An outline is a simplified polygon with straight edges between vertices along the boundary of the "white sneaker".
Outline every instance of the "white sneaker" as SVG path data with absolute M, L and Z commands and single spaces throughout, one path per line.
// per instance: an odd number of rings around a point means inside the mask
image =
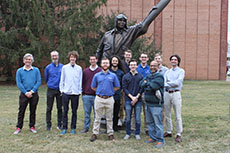
M 37 133 L 36 129 L 33 127 L 31 127 L 30 130 L 32 133 Z
M 21 129 L 20 128 L 16 128 L 16 130 L 13 134 L 17 135 L 17 134 L 21 132 Z
M 118 121 L 118 126 L 122 126 L 122 122 L 120 118 Z
M 136 135 L 135 138 L 136 136 L 136 140 L 140 140 L 141 139 L 140 135 Z
M 124 139 L 126 140 L 130 138 L 130 135 L 125 135 Z

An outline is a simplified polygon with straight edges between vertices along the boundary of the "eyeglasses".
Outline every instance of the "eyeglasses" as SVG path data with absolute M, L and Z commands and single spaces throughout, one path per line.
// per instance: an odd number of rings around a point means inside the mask
M 146 57 L 140 57 L 143 58 L 148 58 Z

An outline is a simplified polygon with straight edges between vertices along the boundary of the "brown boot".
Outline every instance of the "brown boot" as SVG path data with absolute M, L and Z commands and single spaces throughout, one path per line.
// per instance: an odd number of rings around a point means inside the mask
M 97 138 L 98 137 L 94 134 L 93 134 L 90 139 L 91 142 L 94 142 Z
M 108 140 L 113 141 L 114 139 L 114 135 L 109 135 L 108 138 Z

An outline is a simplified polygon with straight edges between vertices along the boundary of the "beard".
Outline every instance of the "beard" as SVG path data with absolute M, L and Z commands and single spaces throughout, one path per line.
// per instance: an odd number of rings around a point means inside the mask
M 101 68 L 105 71 L 107 71 L 109 68 L 110 67 L 104 66 Z
M 54 63 L 58 63 L 58 59 L 54 60 L 51 61 Z

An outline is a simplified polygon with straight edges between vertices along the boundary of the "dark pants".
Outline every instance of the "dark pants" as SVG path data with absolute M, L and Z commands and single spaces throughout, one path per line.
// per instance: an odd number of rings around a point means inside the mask
M 18 121 L 16 127 L 21 129 L 23 127 L 23 123 L 26 107 L 27 109 L 28 102 L 29 104 L 30 113 L 29 126 L 30 128 L 35 126 L 36 114 L 36 110 L 39 98 L 38 93 L 34 93 L 32 96 L 32 98 L 27 98 L 24 93 L 21 93 L 19 97 L 19 104 Z
M 78 106 L 79 102 L 79 95 L 68 95 L 63 93 L 62 97 L 63 113 L 63 129 L 68 129 L 68 116 L 69 104 L 69 100 L 71 100 L 72 118 L 71 123 L 71 129 L 76 129 L 77 113 Z
M 51 127 L 52 125 L 51 120 L 53 105 L 55 96 L 56 98 L 56 103 L 57 111 L 57 115 L 58 127 L 62 127 L 62 109 L 61 94 L 59 90 L 51 89 L 52 88 L 47 88 L 47 104 L 46 115 L 46 119 L 47 127 Z
M 113 119 L 113 130 L 116 131 L 118 130 L 118 125 L 117 127 L 119 117 L 118 117 L 120 109 L 120 100 L 115 100 L 114 104 Z

